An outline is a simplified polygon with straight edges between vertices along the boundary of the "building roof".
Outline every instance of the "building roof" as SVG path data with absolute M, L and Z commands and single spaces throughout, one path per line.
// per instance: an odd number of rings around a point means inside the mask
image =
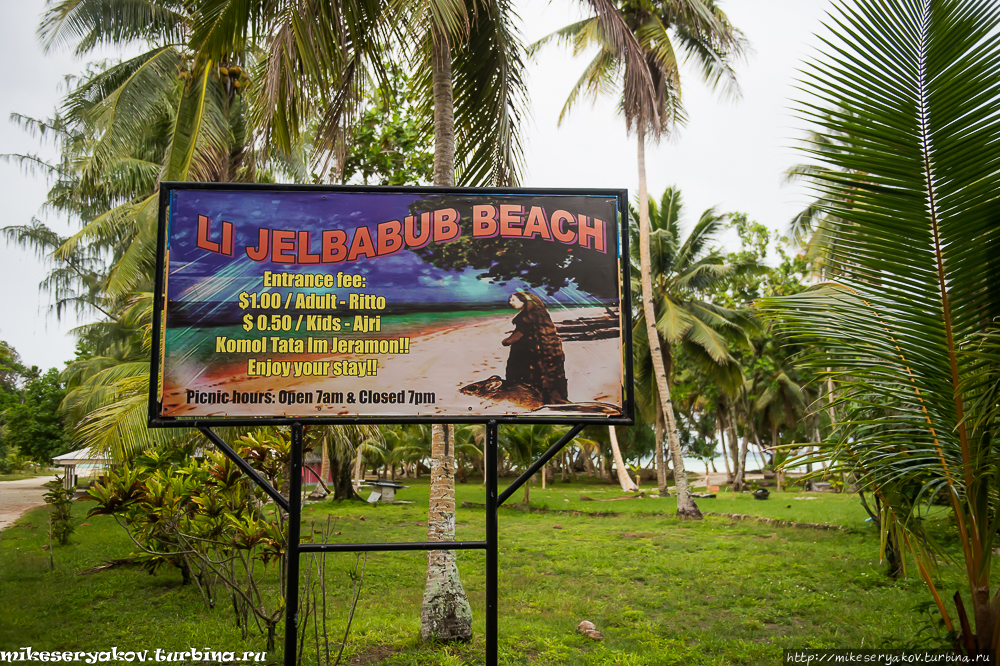
M 82 449 L 53 457 L 52 460 L 53 464 L 63 466 L 70 466 L 88 464 L 106 464 L 111 462 L 110 458 L 98 452 L 91 452 L 91 447 L 87 447 Z

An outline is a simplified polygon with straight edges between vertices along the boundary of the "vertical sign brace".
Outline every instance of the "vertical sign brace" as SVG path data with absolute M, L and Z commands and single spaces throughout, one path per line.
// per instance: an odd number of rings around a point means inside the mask
M 487 423 L 486 430 L 485 455 L 484 463 L 486 470 L 487 487 L 486 492 L 486 587 L 486 666 L 497 666 L 498 662 L 498 493 L 497 465 L 498 445 L 498 425 L 494 419 Z
M 286 613 L 284 651 L 284 666 L 296 666 L 298 647 L 298 624 L 299 570 L 301 513 L 301 484 L 303 449 L 303 425 L 299 422 L 294 422 L 291 427 L 290 463 L 287 560 L 286 575 Z

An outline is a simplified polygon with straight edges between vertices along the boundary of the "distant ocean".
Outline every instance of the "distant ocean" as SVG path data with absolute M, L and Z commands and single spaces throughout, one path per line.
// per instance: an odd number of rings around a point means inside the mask
M 746 466 L 748 470 L 758 470 L 762 468 L 765 463 L 761 461 L 760 456 L 752 449 L 756 448 L 751 445 L 747 455 Z M 703 473 L 705 469 L 705 463 L 701 459 L 688 457 L 683 457 L 685 469 L 690 472 L 694 472 Z M 721 450 L 717 449 L 716 456 L 713 460 L 715 468 L 719 473 L 725 473 L 726 469 L 726 463 Z M 805 466 L 798 468 L 792 468 L 788 471 L 805 472 Z M 652 458 L 643 461 L 644 466 L 648 466 Z

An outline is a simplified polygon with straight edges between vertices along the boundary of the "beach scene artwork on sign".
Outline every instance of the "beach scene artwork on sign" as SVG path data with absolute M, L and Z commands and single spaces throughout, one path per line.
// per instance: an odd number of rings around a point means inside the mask
M 620 238 L 621 194 L 443 193 L 436 191 L 365 191 L 318 189 L 183 188 L 179 185 L 166 187 L 165 239 L 158 418 L 288 417 L 621 416 L 625 414 Z

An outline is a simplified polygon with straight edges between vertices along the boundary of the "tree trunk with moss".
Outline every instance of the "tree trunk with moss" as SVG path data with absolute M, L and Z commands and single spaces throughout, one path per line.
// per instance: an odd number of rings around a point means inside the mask
M 666 458 L 663 443 L 665 432 L 665 428 L 662 410 L 656 408 L 655 431 L 656 442 L 655 451 L 656 472 L 657 480 L 657 486 L 660 496 L 668 496 L 667 480 Z
M 353 476 L 353 486 L 356 492 L 359 490 L 361 485 L 364 480 L 362 471 L 363 469 L 363 456 L 361 450 L 361 444 L 359 443 L 355 454 Z
M 320 440 L 321 456 L 321 462 L 320 477 L 324 482 L 329 478 L 330 468 L 330 459 L 328 442 L 325 436 Z
M 428 551 L 428 570 L 421 614 L 421 636 L 422 640 L 461 641 L 469 640 L 472 635 L 472 612 L 458 573 L 456 561 L 456 551 Z M 455 541 L 454 446 L 454 427 L 433 425 L 432 430 L 430 497 L 428 516 L 428 541 Z
M 333 499 L 338 500 L 354 500 L 361 499 L 359 495 L 355 492 L 352 476 L 352 461 L 344 456 L 335 454 L 330 457 L 330 465 L 334 495 Z
M 421 615 L 421 636 L 422 640 L 465 641 L 472 638 L 472 612 L 458 572 L 456 551 L 428 551 L 428 568 Z M 435 145 L 434 162 L 434 186 L 454 187 L 454 117 L 450 49 L 447 36 L 432 27 L 432 83 Z M 430 499 L 428 518 L 428 541 L 455 541 L 455 482 L 454 427 L 434 424 L 432 428 Z

